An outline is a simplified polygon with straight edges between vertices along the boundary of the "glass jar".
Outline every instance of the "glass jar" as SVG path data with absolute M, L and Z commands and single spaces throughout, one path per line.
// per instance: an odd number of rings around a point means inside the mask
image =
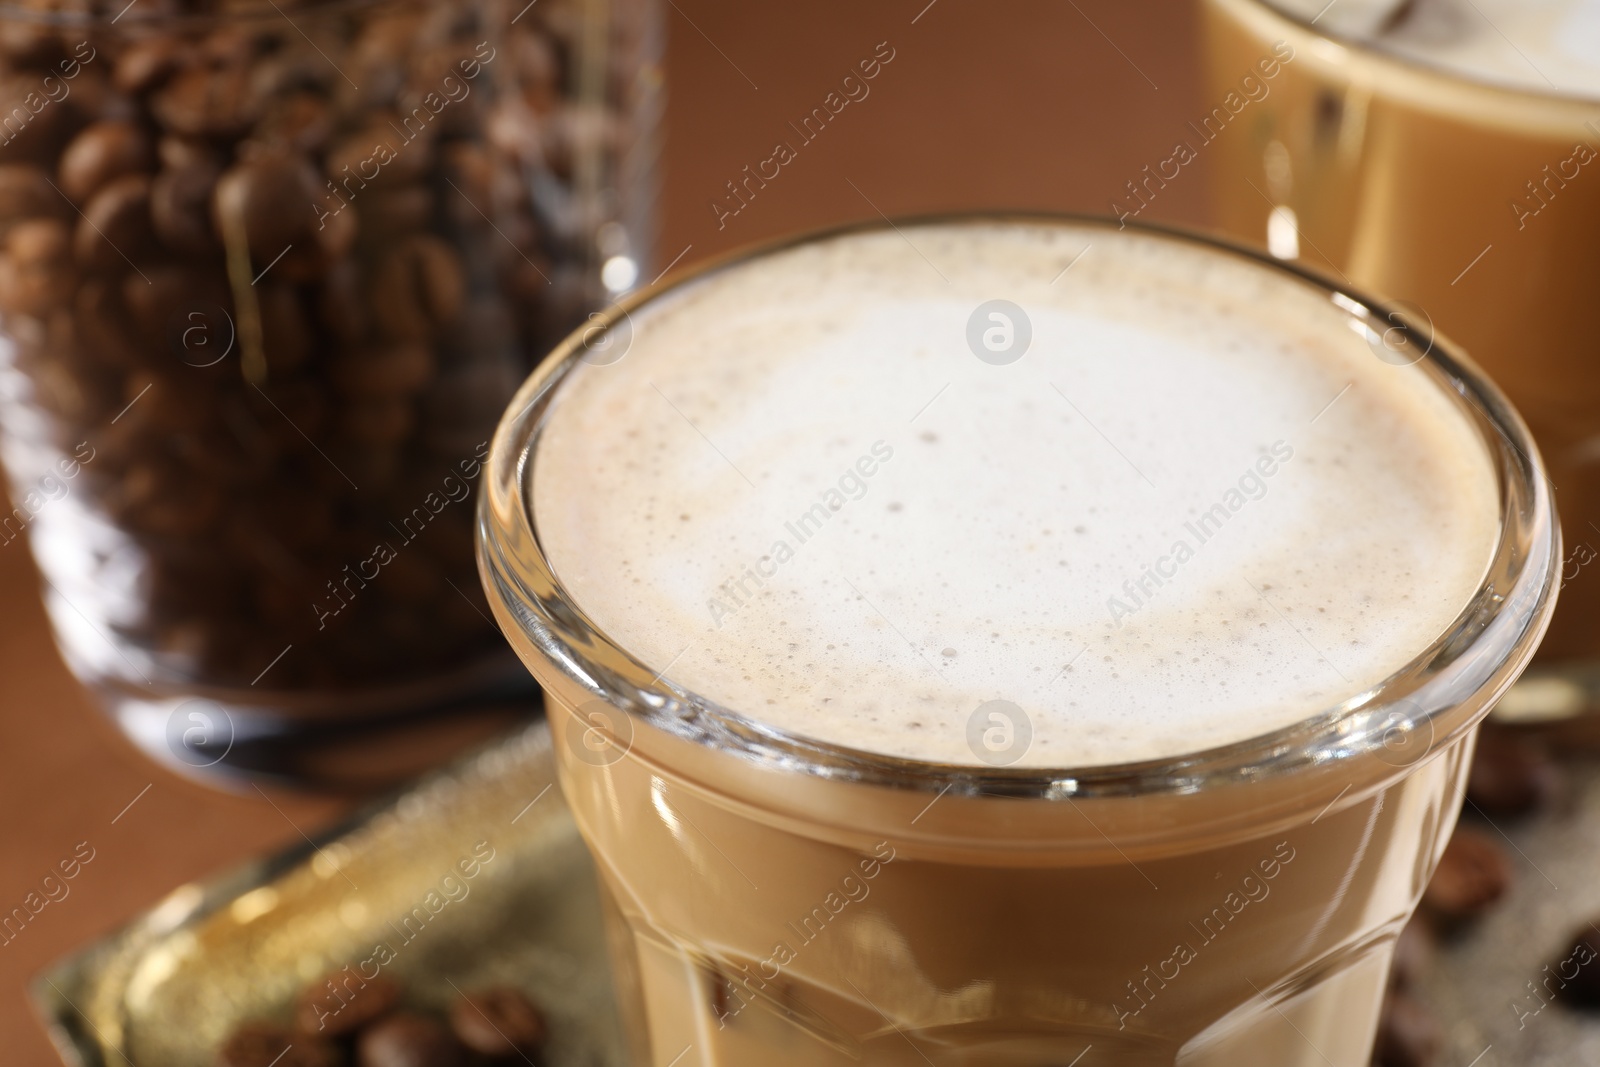
M 367 783 L 414 764 L 418 721 L 470 733 L 465 712 L 530 688 L 492 623 L 474 574 L 471 500 L 495 420 L 535 360 L 594 309 L 633 285 L 648 255 L 660 37 L 651 0 L 370 0 L 311 4 L 279 0 L 32 0 L 0 22 L 0 426 L 14 509 L 0 520 L 0 542 L 27 536 L 42 574 L 49 613 L 64 658 L 142 747 L 179 768 L 240 767 Z M 382 727 L 403 723 L 410 755 L 381 744 Z M 440 755 L 424 727 L 421 761 Z

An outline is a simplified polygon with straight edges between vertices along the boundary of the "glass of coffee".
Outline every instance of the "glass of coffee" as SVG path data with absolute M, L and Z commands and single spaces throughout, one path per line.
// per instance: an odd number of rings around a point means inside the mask
M 1477 368 L 1445 344 L 1403 367 L 1380 357 L 1388 307 L 1251 253 L 1190 236 L 1106 221 L 1032 217 L 941 219 L 827 232 L 715 265 L 624 303 L 559 348 L 524 385 L 494 437 L 480 507 L 480 569 L 502 628 L 547 691 L 563 786 L 601 872 L 636 1063 L 666 1065 L 974 1064 L 1365 1065 L 1393 947 L 1454 825 L 1476 723 L 1527 662 L 1552 610 L 1560 537 L 1537 451 L 1518 417 Z
M 1386 335 L 1398 361 L 1410 358 L 1440 332 L 1460 343 L 1498 382 L 1525 417 L 1542 449 L 1563 520 L 1567 547 L 1562 605 L 1539 659 L 1579 686 L 1544 686 L 1553 710 L 1582 701 L 1600 655 L 1600 581 L 1587 572 L 1600 551 L 1600 380 L 1592 356 L 1593 295 L 1600 283 L 1600 185 L 1590 173 L 1600 147 L 1600 26 L 1593 5 L 1577 0 L 1525 3 L 1510 0 L 1341 0 L 1206 0 L 1207 113 L 1197 117 L 1188 144 L 1213 159 L 1219 221 L 1227 232 L 1340 275 L 1400 302 Z

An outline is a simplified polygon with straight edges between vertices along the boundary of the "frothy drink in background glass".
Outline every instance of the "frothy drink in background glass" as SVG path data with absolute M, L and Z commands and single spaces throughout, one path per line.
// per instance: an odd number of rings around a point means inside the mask
M 1209 113 L 1195 116 L 1194 140 L 1216 164 L 1215 195 L 1224 229 L 1253 242 L 1269 241 L 1277 254 L 1329 268 L 1406 306 L 1387 336 L 1425 342 L 1437 331 L 1460 343 L 1500 384 L 1526 418 L 1543 451 L 1567 535 L 1566 591 L 1541 657 L 1590 690 L 1550 687 L 1553 704 L 1595 702 L 1600 658 L 1600 581 L 1585 570 L 1600 554 L 1600 375 L 1594 361 L 1593 298 L 1600 285 L 1600 5 L 1590 0 L 1244 0 L 1206 0 Z M 1257 61 L 1293 53 L 1270 80 L 1261 76 Z
M 492 449 L 480 558 L 501 625 L 551 694 L 563 784 L 607 887 L 619 985 L 641 1065 L 974 1064 L 1130 1064 L 1366 1064 L 1391 948 L 1453 826 L 1474 724 L 1525 663 L 1549 615 L 1559 540 L 1536 453 L 1517 417 L 1475 370 L 1441 349 L 1405 367 L 1379 358 L 1385 310 L 1249 255 L 1191 238 L 1097 223 L 1037 218 L 939 221 L 824 235 L 717 267 L 633 302 L 559 350 L 523 388 Z

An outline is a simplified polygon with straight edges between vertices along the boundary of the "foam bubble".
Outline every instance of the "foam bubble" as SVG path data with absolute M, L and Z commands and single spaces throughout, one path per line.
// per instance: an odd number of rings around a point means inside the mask
M 852 235 L 786 250 L 704 278 L 634 312 L 629 353 L 613 365 L 580 365 L 558 391 L 535 462 L 533 492 L 537 531 L 560 580 L 602 631 L 681 687 L 795 734 L 883 753 L 970 765 L 1079 766 L 1174 756 L 1284 728 L 1367 689 L 1411 660 L 1447 629 L 1481 581 L 1497 537 L 1498 489 L 1485 444 L 1421 368 L 1382 361 L 1328 295 L 1287 274 L 1171 238 L 1050 224 L 948 224 Z M 1031 337 L 1025 355 L 1005 363 L 979 357 L 970 327 L 975 309 L 991 308 L 989 345 L 1007 342 L 1006 303 L 1025 312 Z

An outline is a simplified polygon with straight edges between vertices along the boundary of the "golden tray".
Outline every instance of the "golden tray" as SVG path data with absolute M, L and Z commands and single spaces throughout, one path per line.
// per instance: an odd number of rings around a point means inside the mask
M 552 1028 L 545 1061 L 553 1067 L 620 1067 L 626 1062 L 606 958 L 595 872 L 556 784 L 548 728 L 540 721 L 428 777 L 394 799 L 368 810 L 313 841 L 205 884 L 187 884 L 119 932 L 55 966 L 36 980 L 32 991 L 64 1060 L 75 1067 L 211 1067 L 216 1049 L 238 1023 L 259 1017 L 287 1022 L 293 1001 L 307 985 L 346 965 L 362 965 L 368 978 L 375 967 L 400 984 L 410 1005 L 443 1011 L 460 990 L 500 983 L 521 986 L 545 1009 Z

